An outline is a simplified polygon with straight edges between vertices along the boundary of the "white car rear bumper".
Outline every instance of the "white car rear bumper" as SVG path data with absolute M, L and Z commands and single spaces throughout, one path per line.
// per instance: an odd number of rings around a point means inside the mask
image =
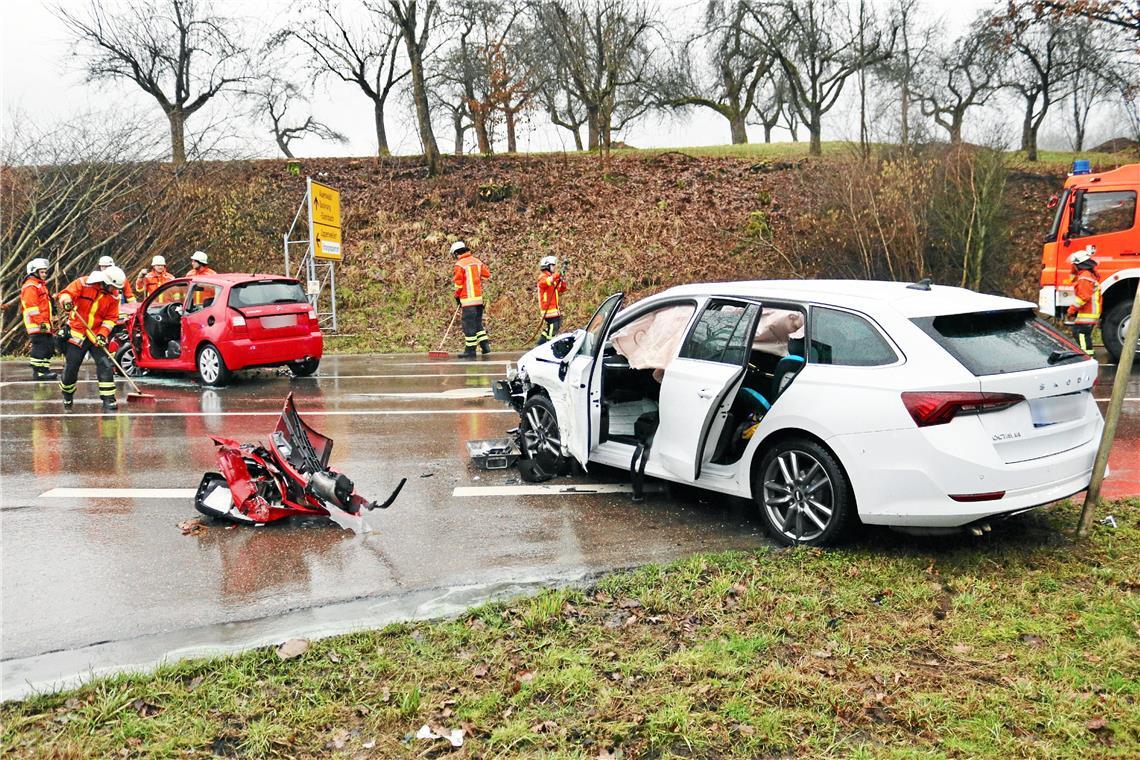
M 968 458 L 973 452 L 965 451 L 962 458 L 935 450 L 918 429 L 838 436 L 827 441 L 843 461 L 853 485 L 860 518 L 864 523 L 911 527 L 958 527 L 980 519 L 1041 506 L 1085 490 L 1089 482 L 1100 436 L 1100 425 L 1091 441 L 1070 450 L 1031 461 L 1012 464 L 993 462 L 987 464 Z M 955 501 L 949 495 L 992 493 L 1004 491 L 1003 497 L 981 501 Z M 966 471 L 972 474 L 968 481 L 960 476 Z

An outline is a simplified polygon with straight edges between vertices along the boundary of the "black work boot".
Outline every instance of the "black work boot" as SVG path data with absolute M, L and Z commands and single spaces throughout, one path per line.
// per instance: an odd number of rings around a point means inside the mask
M 65 409 L 71 409 L 73 406 L 73 394 L 67 393 L 66 392 L 62 394 L 63 398 L 63 404 Z
M 488 340 L 485 340 L 480 343 L 480 349 L 484 355 L 491 353 L 490 345 Z
M 118 406 L 117 402 L 114 396 L 109 397 L 102 397 L 102 406 L 104 411 L 113 411 L 117 410 Z
M 34 374 L 34 380 L 43 381 L 59 380 L 59 373 L 49 370 L 36 370 Z

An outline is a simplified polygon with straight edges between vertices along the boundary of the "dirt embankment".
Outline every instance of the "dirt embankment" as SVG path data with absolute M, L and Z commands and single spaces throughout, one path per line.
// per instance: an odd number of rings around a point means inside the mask
M 300 176 L 290 174 L 284 161 L 263 161 L 217 165 L 204 174 L 202 192 L 213 208 L 200 240 L 223 270 L 280 270 L 280 241 L 303 195 L 305 174 L 342 190 L 346 260 L 336 273 L 342 332 L 354 334 L 354 347 L 382 350 L 412 350 L 435 346 L 453 310 L 449 241 L 462 236 L 493 271 L 486 319 L 494 344 L 504 348 L 530 343 L 539 326 L 534 286 L 538 258 L 551 253 L 568 260 L 571 288 L 565 299 L 568 324 L 581 323 L 604 295 L 622 289 L 633 299 L 678 283 L 700 280 L 862 276 L 851 249 L 851 215 L 838 208 L 833 186 L 839 176 L 852 177 L 851 165 L 832 159 L 757 164 L 744 159 L 669 154 L 616 156 L 607 162 L 588 156 L 531 156 L 451 159 L 444 176 L 428 180 L 412 162 L 396 159 L 319 159 L 302 161 Z M 1006 246 L 990 267 L 983 288 L 1033 299 L 1036 291 L 1041 237 L 1051 217 L 1043 202 L 1061 185 L 1063 173 L 1011 173 L 1006 188 Z M 951 274 L 935 280 L 957 285 Z

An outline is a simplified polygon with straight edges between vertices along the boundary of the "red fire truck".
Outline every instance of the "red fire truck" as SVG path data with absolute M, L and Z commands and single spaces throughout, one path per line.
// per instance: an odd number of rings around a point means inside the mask
M 1044 313 L 1061 319 L 1074 298 L 1069 255 L 1091 244 L 1095 246 L 1103 300 L 1103 310 L 1100 326 L 1104 344 L 1114 362 L 1120 358 L 1129 315 L 1140 277 L 1140 227 L 1136 226 L 1137 196 L 1140 189 L 1140 164 L 1126 165 L 1111 171 L 1092 173 L 1088 160 L 1077 160 L 1056 203 L 1056 213 L 1043 247 L 1041 285 L 1038 308 Z

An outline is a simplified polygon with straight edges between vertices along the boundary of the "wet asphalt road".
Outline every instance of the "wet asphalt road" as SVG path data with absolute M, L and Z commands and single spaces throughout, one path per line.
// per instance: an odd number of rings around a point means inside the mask
M 228 388 L 206 391 L 190 380 L 162 377 L 144 388 L 159 397 L 155 405 L 122 404 L 118 415 L 100 413 L 88 364 L 73 412 L 64 414 L 54 383 L 29 383 L 26 364 L 0 364 L 0 540 L 2 544 L 2 696 L 6 699 L 110 669 L 151 665 L 160 660 L 276 642 L 294 635 L 317 635 L 456 611 L 474 602 L 646 562 L 665 561 L 702 550 L 755 547 L 767 542 L 747 503 L 689 490 L 658 494 L 637 505 L 625 494 L 455 497 L 456 486 L 518 485 L 515 470 L 483 472 L 468 463 L 465 440 L 497 437 L 518 419 L 490 396 L 489 387 L 514 355 L 498 354 L 477 362 L 429 361 L 422 355 L 325 357 L 318 377 L 297 380 L 271 370 L 244 374 Z M 216 469 L 209 433 L 246 441 L 265 441 L 290 390 L 305 421 L 336 441 L 331 464 L 354 480 L 360 494 L 382 500 L 402 476 L 410 480 L 393 508 L 369 516 L 374 533 L 359 536 L 325 522 L 228 529 L 217 522 L 198 535 L 182 535 L 177 524 L 196 516 L 191 498 L 44 497 L 55 488 L 195 488 L 203 472 Z M 1133 374 L 1105 495 L 1140 494 L 1140 374 Z M 604 471 L 565 482 L 626 482 L 622 472 Z M 1114 367 L 1102 367 L 1097 397 L 1109 395 Z

